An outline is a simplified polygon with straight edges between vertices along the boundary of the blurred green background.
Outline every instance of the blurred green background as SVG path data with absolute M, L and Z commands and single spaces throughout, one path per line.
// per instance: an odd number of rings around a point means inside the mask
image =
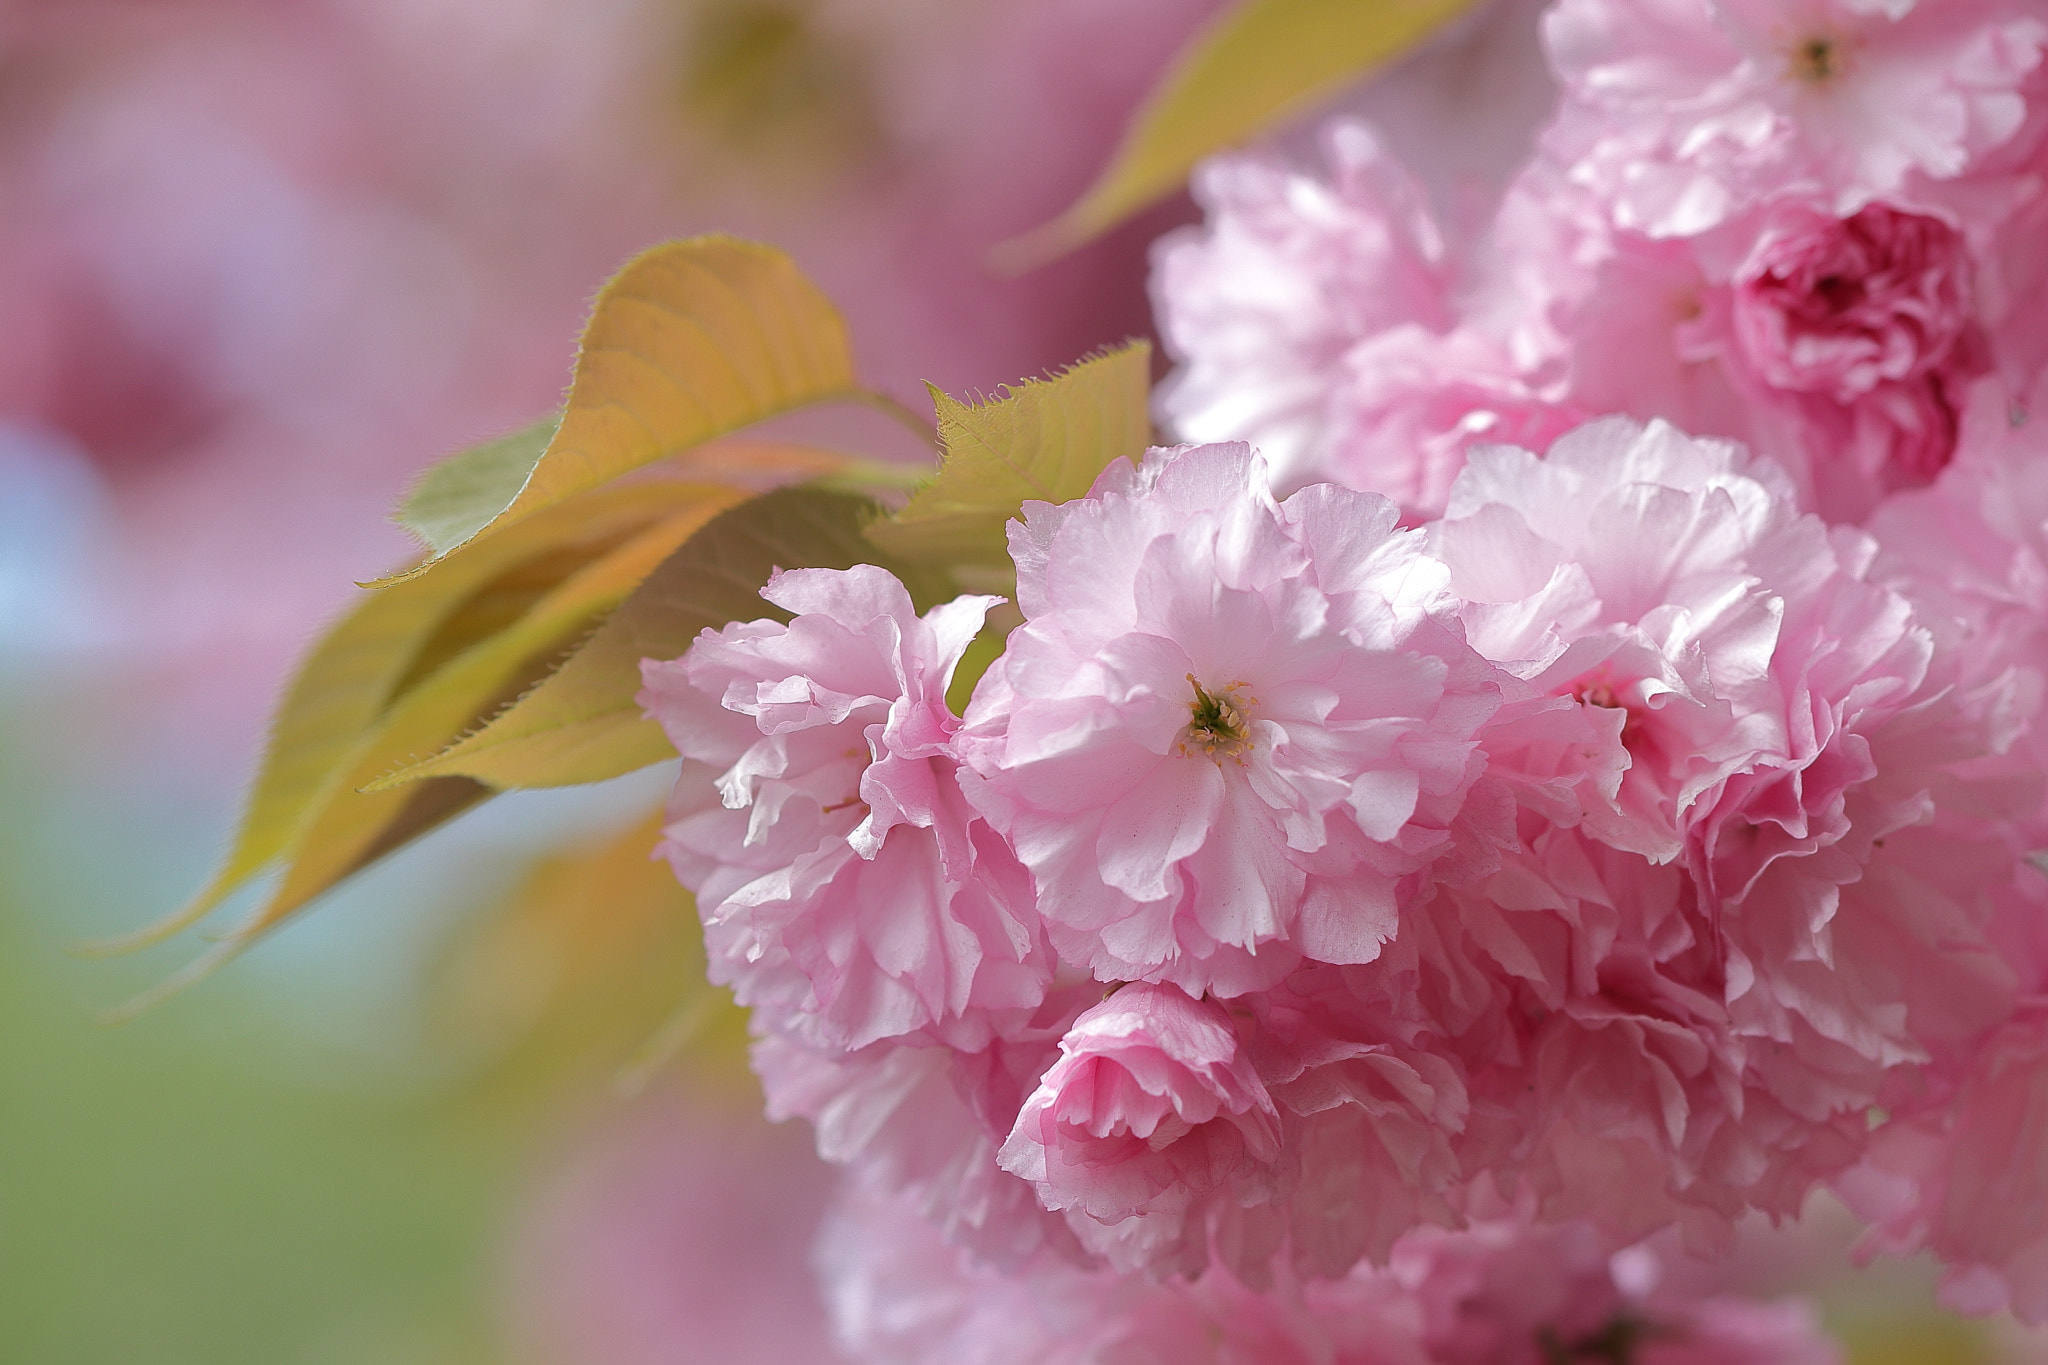
M 113 963 L 80 960 L 65 949 L 88 934 L 138 922 L 194 885 L 212 853 L 227 793 L 200 791 L 180 804 L 106 782 L 63 791 L 23 766 L 19 742 L 0 778 L 0 1358 L 43 1365 L 341 1365 L 346 1362 L 436 1365 L 496 1360 L 490 1312 L 495 1241 L 530 1134 L 483 1118 L 408 1026 L 406 943 L 419 937 L 395 919 L 417 908 L 391 885 L 362 887 L 335 916 L 312 916 L 190 994 L 121 1027 L 103 1027 L 94 1015 L 178 962 L 187 945 Z M 383 1022 L 366 1037 L 351 1026 L 379 1013 Z M 33 706 L 10 707 L 17 735 Z

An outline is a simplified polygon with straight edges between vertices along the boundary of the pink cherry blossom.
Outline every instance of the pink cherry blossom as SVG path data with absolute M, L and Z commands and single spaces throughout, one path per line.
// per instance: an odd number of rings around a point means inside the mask
M 2019 131 L 2027 113 L 2021 85 L 2041 61 L 2048 23 L 2011 0 L 1799 0 L 1563 0 L 1547 21 L 1546 36 L 1565 90 L 1566 108 L 1547 137 L 1553 152 L 1612 203 L 1617 224 L 1661 237 L 1702 233 L 1780 188 L 1814 193 L 1836 214 L 1845 216 L 1919 178 L 1956 178 Z
M 1491 1216 L 1460 1232 L 1421 1228 L 1398 1248 L 1388 1275 L 1413 1295 L 1421 1311 L 1420 1333 L 1429 1360 L 1440 1365 L 1546 1365 L 1559 1360 L 1623 1359 L 1655 1365 L 1837 1365 L 1841 1353 L 1821 1333 L 1811 1308 L 1794 1300 L 1770 1303 L 1721 1295 L 1697 1297 L 1664 1284 L 1665 1258 L 1648 1246 L 1632 1246 L 1615 1255 L 1586 1223 L 1533 1224 L 1521 1215 Z
M 1345 354 L 1355 343 L 1402 325 L 1438 330 L 1449 323 L 1443 242 L 1420 189 L 1366 124 L 1335 121 L 1321 132 L 1329 179 L 1298 173 L 1265 154 L 1217 158 L 1198 171 L 1194 187 L 1210 218 L 1205 230 L 1175 232 L 1154 247 L 1153 291 L 1166 341 L 1184 364 L 1157 397 L 1162 417 L 1189 441 L 1246 440 L 1260 448 L 1279 487 L 1295 488 L 1321 464 Z
M 1025 622 L 977 691 L 959 742 L 978 775 L 968 794 L 1031 869 L 1054 948 L 1106 980 L 1158 980 L 1232 996 L 1270 983 L 1303 955 L 1338 961 L 1367 961 L 1393 929 L 1401 889 L 1445 852 L 1475 765 L 1472 734 L 1498 702 L 1491 673 L 1448 625 L 1442 573 L 1384 499 L 1321 486 L 1275 505 L 1258 458 L 1242 445 L 1154 451 L 1141 466 L 1112 464 L 1086 498 L 1056 507 L 1030 502 L 1011 535 Z
M 705 917 L 713 980 L 734 985 L 739 999 L 837 1046 L 850 1047 L 930 1027 L 971 1045 L 987 1037 L 987 1010 L 1029 1010 L 1042 998 L 1048 971 L 1039 952 L 1028 884 L 1008 851 L 968 809 L 958 787 L 949 743 L 957 723 L 944 701 L 951 673 L 994 598 L 962 597 L 917 617 L 905 588 L 884 570 L 861 565 L 848 571 L 798 570 L 777 575 L 762 594 L 796 616 L 788 625 L 764 619 L 707 631 L 682 660 L 646 663 L 643 703 L 686 758 L 662 846 Z
M 1544 302 L 1562 296 L 1576 275 L 1569 259 L 1579 227 L 1559 220 L 1550 197 L 1513 184 L 1481 243 L 1447 244 L 1411 175 L 1367 125 L 1340 119 L 1322 129 L 1328 179 L 1286 168 L 1269 156 L 1221 157 L 1207 164 L 1197 184 L 1210 215 L 1205 231 L 1167 237 L 1155 257 L 1153 289 L 1167 342 L 1182 363 L 1158 397 L 1162 419 L 1190 440 L 1243 439 L 1261 448 L 1281 492 L 1319 478 L 1386 495 L 1412 516 L 1435 515 L 1470 445 L 1504 440 L 1538 447 L 1594 413 L 1566 399 Z
M 1190 1210 L 1202 1197 L 1273 1162 L 1279 1154 L 1278 1115 L 1240 1044 L 1228 1013 L 1213 1002 L 1191 999 L 1175 987 L 1140 983 L 1123 987 L 1078 1018 L 1060 1045 L 1060 1055 L 1023 1106 L 998 1158 L 1004 1169 L 1034 1184 L 1045 1207 L 1066 1211 L 1083 1242 L 1126 1267 L 1144 1263 L 1178 1242 Z
M 1473 1116 L 1459 1150 L 1466 1169 L 1517 1169 L 1547 1217 L 1594 1216 L 1631 1236 L 1673 1219 L 1712 1242 L 1744 1206 L 1794 1214 L 1808 1189 L 1856 1161 L 1868 1108 L 1928 1060 L 1999 1018 L 2013 985 L 1992 950 L 1990 907 L 2016 871 L 2015 849 L 1983 815 L 2012 794 L 2010 715 L 2030 694 L 2009 668 L 1962 678 L 1904 597 L 1867 580 L 1875 546 L 1799 514 L 1783 475 L 1724 443 L 1693 440 L 1667 427 L 1607 418 L 1562 438 L 1544 458 L 1506 448 L 1476 452 L 1430 536 L 1462 599 L 1472 643 L 1525 683 L 1485 734 L 1491 779 L 1508 783 L 1525 812 L 1525 845 L 1486 880 L 1446 888 L 1404 917 L 1403 936 L 1372 971 L 1413 972 L 1422 1013 L 1469 1080 Z
M 1249 1244 L 1283 1242 L 1299 1274 L 1340 1278 L 1364 1258 L 1382 1264 L 1400 1237 L 1425 1223 L 1456 1226 L 1464 1172 L 1457 1148 L 1471 1109 L 1462 1061 L 1439 1035 L 1417 974 L 1394 967 L 1415 962 L 1406 926 L 1370 971 L 1311 965 L 1245 1002 L 1255 1026 L 1244 1029 L 1254 1062 L 1280 1112 L 1289 1170 L 1267 1207 L 1244 1210 L 1231 1231 Z
M 1329 433 L 1316 473 L 1344 485 L 1381 493 L 1396 500 L 1410 519 L 1440 514 L 1456 476 L 1474 447 L 1502 443 L 1541 448 L 1594 413 L 1568 399 L 1557 383 L 1541 383 L 1498 342 L 1474 326 L 1439 334 L 1408 325 L 1365 340 L 1348 351 L 1330 401 Z
M 1797 212 L 1761 235 L 1734 283 L 1733 330 L 1748 362 L 1759 376 L 1777 388 L 1822 394 L 1842 403 L 1853 402 L 1882 384 L 1914 381 L 1943 366 L 1963 343 L 1969 324 L 1970 265 L 1960 233 L 1942 220 L 1873 203 L 1842 220 L 1809 210 Z
M 1215 1263 L 1196 1279 L 1164 1279 L 1094 1270 L 1046 1258 L 1007 1274 L 994 1273 L 957 1254 L 900 1203 L 855 1189 L 828 1219 L 819 1254 L 839 1343 L 850 1361 L 918 1365 L 1100 1365 L 1109 1362 L 1184 1362 L 1188 1365 L 1551 1365 L 1560 1360 L 1633 1360 L 1649 1365 L 1838 1365 L 1841 1352 L 1822 1335 L 1809 1306 L 1684 1291 L 1658 1283 L 1658 1256 L 1643 1247 L 1616 1257 L 1583 1225 L 1543 1228 L 1514 1215 L 1496 1216 L 1463 1233 L 1425 1230 L 1400 1246 L 1387 1270 L 1362 1265 L 1341 1279 L 1302 1282 L 1281 1276 L 1259 1289 Z
M 1574 720 L 1598 728 L 1601 738 L 1577 734 L 1574 766 L 1528 774 L 1560 799 L 1550 813 L 1584 826 L 1602 842 L 1664 862 L 1680 855 L 1691 820 L 1713 802 L 1721 784 L 1787 743 L 1771 665 L 1783 608 L 1756 578 L 1761 563 L 1786 551 L 1825 562 L 1832 558 L 1817 523 L 1800 522 L 1780 475 L 1765 466 L 1752 479 L 1746 457 L 1729 444 L 1693 440 L 1667 426 L 1604 418 L 1561 438 L 1543 458 L 1508 446 L 1481 450 L 1454 486 L 1445 517 L 1431 527 L 1432 546 L 1451 570 L 1474 644 L 1549 696 L 1572 700 Z

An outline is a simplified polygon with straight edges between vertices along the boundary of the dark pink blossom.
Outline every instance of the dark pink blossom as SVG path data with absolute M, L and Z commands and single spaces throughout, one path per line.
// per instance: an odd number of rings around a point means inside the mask
M 1806 209 L 1794 212 L 1762 234 L 1733 280 L 1733 328 L 1748 364 L 1764 381 L 1780 389 L 1812 393 L 1850 404 L 1881 385 L 1911 382 L 1945 367 L 1962 347 L 1970 329 L 1971 265 L 1961 233 L 1940 219 L 1874 203 L 1843 219 Z

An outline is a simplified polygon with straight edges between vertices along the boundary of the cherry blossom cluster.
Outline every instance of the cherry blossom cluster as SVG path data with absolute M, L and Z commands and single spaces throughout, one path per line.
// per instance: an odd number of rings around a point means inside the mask
M 1537 449 L 1589 416 L 1620 411 L 1742 441 L 1787 468 L 1805 506 L 1833 520 L 1862 520 L 1886 493 L 1927 484 L 1955 457 L 1979 377 L 2023 400 L 2048 350 L 2040 304 L 2048 207 L 2041 194 L 2048 11 L 2022 0 L 1554 0 L 1543 33 L 1559 96 L 1554 116 L 1484 222 L 1438 221 L 1426 193 L 1370 126 L 1340 122 L 1322 131 L 1327 173 L 1314 176 L 1262 155 L 1219 159 L 1196 178 L 1211 220 L 1203 231 L 1164 243 L 1154 287 L 1163 329 L 1184 363 L 1163 396 L 1163 414 L 1186 439 L 1252 439 L 1287 485 L 1326 478 L 1387 492 L 1415 515 L 1437 515 L 1472 444 L 1507 440 Z
M 1661 1293 L 1653 1254 L 1724 1251 L 1744 1216 L 1788 1219 L 1830 1187 L 1870 1222 L 1872 1247 L 1934 1250 L 1955 1304 L 2048 1319 L 2048 720 L 2048 442 L 2032 419 L 2048 349 L 2048 13 L 2016 0 L 1558 0 L 1545 19 L 1557 111 L 1482 226 L 1456 234 L 1368 125 L 1327 128 L 1325 175 L 1261 154 L 1217 161 L 1197 181 L 1209 223 L 1162 245 L 1155 290 L 1179 369 L 1159 396 L 1163 420 L 1193 443 L 1110 464 L 1083 499 L 1025 505 L 1009 530 L 1018 623 L 957 716 L 946 696 L 998 598 L 965 596 L 923 612 L 882 568 L 782 572 L 762 594 L 782 615 L 708 631 L 682 659 L 646 663 L 644 702 L 685 758 L 662 848 L 704 916 L 712 974 L 751 1009 L 771 1113 L 808 1118 L 849 1184 L 821 1253 L 846 1349 L 865 1360 L 1824 1361 L 1830 1353 L 1796 1312 Z

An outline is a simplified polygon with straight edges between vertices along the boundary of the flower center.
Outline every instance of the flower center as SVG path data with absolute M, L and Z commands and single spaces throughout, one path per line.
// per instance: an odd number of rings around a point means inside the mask
M 1602 677 L 1579 681 L 1570 689 L 1575 698 L 1588 705 L 1612 709 L 1625 709 L 1625 703 L 1621 701 L 1611 680 Z
M 1841 74 L 1844 64 L 1843 46 L 1835 37 L 1825 34 L 1811 34 L 1795 42 L 1788 54 L 1790 70 L 1795 79 L 1810 85 L 1823 85 Z
M 1643 731 L 1643 718 L 1627 699 L 1625 686 L 1618 684 L 1603 671 L 1581 679 L 1570 687 L 1569 694 L 1584 705 L 1622 711 L 1624 716 L 1620 738 L 1625 748 L 1633 750 Z
M 1193 699 L 1189 702 L 1190 721 L 1181 734 L 1180 749 L 1184 754 L 1198 751 L 1213 758 L 1233 757 L 1241 761 L 1252 745 L 1247 713 L 1248 707 L 1256 703 L 1256 698 L 1245 698 L 1241 691 L 1248 685 L 1240 679 L 1214 691 L 1207 690 L 1190 672 L 1186 677 L 1193 690 Z
M 1667 1335 L 1655 1325 L 1632 1316 L 1625 1312 L 1615 1316 L 1601 1329 L 1577 1338 L 1563 1338 L 1550 1325 L 1538 1328 L 1537 1344 L 1546 1365 L 1572 1365 L 1576 1362 L 1598 1362 L 1602 1365 L 1629 1365 L 1638 1358 L 1640 1348 L 1645 1341 Z

